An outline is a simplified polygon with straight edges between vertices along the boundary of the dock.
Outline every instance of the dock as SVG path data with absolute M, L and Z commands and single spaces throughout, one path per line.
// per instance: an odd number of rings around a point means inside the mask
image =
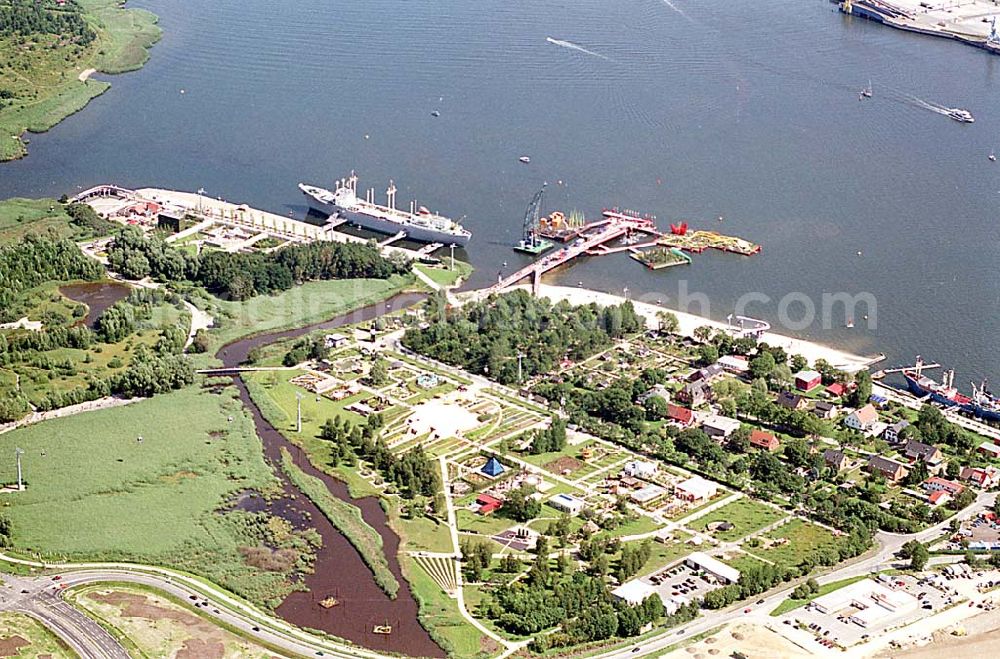
M 336 231 L 346 221 L 335 218 L 321 225 L 314 224 L 262 210 L 195 193 L 156 188 L 129 189 L 114 185 L 100 185 L 83 191 L 72 197 L 72 201 L 90 204 L 98 213 L 112 219 L 133 222 L 155 223 L 159 213 L 192 218 L 196 224 L 173 235 L 166 240 L 172 242 L 217 227 L 227 227 L 234 235 L 227 248 L 229 252 L 242 250 L 268 237 L 288 243 L 305 243 L 319 241 L 369 243 L 370 239 Z M 429 259 L 431 254 L 443 245 L 436 243 L 413 249 L 393 245 L 407 235 L 402 231 L 381 241 L 377 246 L 384 255 L 398 254 L 420 262 Z
M 533 292 L 538 293 L 542 275 L 567 264 L 581 256 L 602 256 L 625 253 L 648 267 L 659 269 L 668 265 L 656 267 L 648 265 L 649 257 L 643 257 L 642 249 L 670 251 L 675 257 L 669 265 L 678 265 L 690 263 L 692 258 L 680 252 L 699 253 L 711 249 L 744 255 L 752 255 L 761 252 L 761 246 L 746 240 L 709 231 L 695 231 L 688 234 L 686 222 L 677 226 L 671 225 L 671 234 L 660 231 L 655 224 L 655 217 L 632 210 L 604 209 L 601 219 L 578 226 L 559 225 L 558 232 L 553 232 L 551 225 L 538 224 L 537 234 L 550 239 L 567 240 L 565 246 L 544 256 L 506 277 L 499 276 L 496 285 L 479 290 L 477 294 L 484 297 L 511 288 L 523 280 L 530 278 Z M 625 244 L 616 244 L 624 238 Z
M 901 30 L 953 40 L 1000 55 L 1000 41 L 995 28 L 995 21 L 1000 15 L 1000 7 L 991 0 L 966 0 L 950 3 L 919 0 L 831 0 L 843 13 L 877 22 Z

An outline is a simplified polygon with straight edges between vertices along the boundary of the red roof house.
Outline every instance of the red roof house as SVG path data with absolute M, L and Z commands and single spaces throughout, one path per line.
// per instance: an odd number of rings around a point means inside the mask
M 778 449 L 780 445 L 779 440 L 772 434 L 762 430 L 754 429 L 751 434 L 749 441 L 751 445 L 764 450 L 770 451 L 774 451 Z
M 827 387 L 826 386 L 825 392 L 833 397 L 839 397 L 843 396 L 846 391 L 846 387 L 841 383 L 835 382 Z
M 668 419 L 676 422 L 685 427 L 689 426 L 693 421 L 693 413 L 691 409 L 672 404 L 667 404 L 667 413 Z

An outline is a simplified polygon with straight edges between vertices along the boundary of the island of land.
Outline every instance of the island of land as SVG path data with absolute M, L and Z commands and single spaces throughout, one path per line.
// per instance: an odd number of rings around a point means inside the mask
M 106 91 L 111 86 L 108 82 L 91 79 L 93 73 L 119 74 L 140 68 L 148 58 L 148 48 L 161 37 L 154 14 L 140 9 L 127 9 L 118 0 L 5 0 L 0 6 L 0 161 L 16 159 L 27 154 L 24 132 L 45 132 L 68 116 L 84 108 L 90 100 Z

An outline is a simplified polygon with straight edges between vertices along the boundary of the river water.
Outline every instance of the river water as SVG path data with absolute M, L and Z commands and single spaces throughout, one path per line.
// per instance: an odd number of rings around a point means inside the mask
M 482 285 L 525 261 L 508 247 L 518 238 L 525 205 L 544 180 L 549 182 L 546 209 L 580 210 L 592 216 L 613 205 L 655 213 L 662 227 L 682 217 L 694 226 L 732 233 L 764 244 L 763 254 L 750 258 L 705 253 L 691 266 L 650 273 L 623 255 L 590 259 L 553 276 L 553 282 L 644 295 L 676 305 L 681 290 L 706 294 L 710 315 L 723 319 L 746 292 L 768 299 L 745 307 L 746 313 L 774 321 L 777 329 L 865 353 L 885 351 L 893 364 L 921 355 L 957 367 L 960 382 L 1000 374 L 994 342 L 1000 328 L 997 233 L 1000 167 L 986 157 L 1000 142 L 1000 58 L 959 44 L 904 33 L 841 15 L 825 0 L 719 3 L 680 0 L 437 2 L 310 0 L 280 4 L 261 0 L 141 0 L 160 17 L 165 36 L 141 72 L 113 78 L 113 89 L 47 135 L 33 136 L 27 160 L 0 166 L 0 195 L 56 195 L 99 182 L 195 189 L 283 213 L 305 211 L 295 186 L 302 179 L 326 184 L 354 169 L 381 194 L 391 176 L 400 188 L 399 201 L 409 198 L 464 221 L 475 234 L 467 255 L 478 269 L 470 285 Z M 822 295 L 871 293 L 878 313 L 857 308 L 852 330 L 842 309 L 823 320 Z M 965 126 L 927 109 L 910 97 L 972 110 L 977 122 Z M 811 323 L 779 325 L 779 302 L 799 293 L 787 316 L 799 320 L 806 299 L 818 316 Z M 859 102 L 858 91 L 872 79 L 874 99 Z
M 444 653 L 421 626 L 417 618 L 417 605 L 402 574 L 398 558 L 399 538 L 388 525 L 386 514 L 375 496 L 352 500 L 345 484 L 316 469 L 303 451 L 284 438 L 262 415 L 240 378 L 235 378 L 241 399 L 251 412 L 267 458 L 284 484 L 285 497 L 273 503 L 272 511 L 301 526 L 303 519 L 309 519 L 308 525 L 316 529 L 323 540 L 322 549 L 318 550 L 313 573 L 303 579 L 309 592 L 293 592 L 275 611 L 280 617 L 301 627 L 321 630 L 369 648 L 419 657 L 442 657 Z M 323 480 L 334 495 L 357 506 L 366 522 L 380 534 L 388 563 L 400 586 L 396 599 L 392 600 L 375 584 L 369 569 L 353 546 L 338 532 L 317 507 L 283 476 L 280 466 L 282 447 L 290 452 L 296 464 L 307 473 Z M 307 327 L 248 338 L 225 346 L 217 355 L 228 368 L 242 363 L 253 348 L 321 329 L 330 329 L 369 320 L 380 314 L 405 308 L 421 300 L 425 296 L 404 294 L 383 302 Z M 373 627 L 387 624 L 393 628 L 390 635 L 373 634 Z M 340 602 L 329 610 L 321 606 L 320 602 L 330 596 Z

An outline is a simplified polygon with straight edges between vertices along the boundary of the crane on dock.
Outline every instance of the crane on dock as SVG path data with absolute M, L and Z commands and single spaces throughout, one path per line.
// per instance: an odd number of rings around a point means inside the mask
M 919 376 L 924 369 L 940 368 L 942 364 L 936 363 L 924 363 L 922 359 L 918 356 L 916 360 L 916 364 L 910 366 L 898 367 L 880 370 L 872 374 L 872 379 L 879 380 L 889 374 L 896 373 L 900 373 L 906 371 L 914 371 Z
M 541 210 L 547 183 L 543 183 L 541 187 L 528 204 L 524 215 L 522 231 L 522 237 L 515 250 L 537 255 L 551 247 L 554 243 L 541 237 L 539 233 Z

